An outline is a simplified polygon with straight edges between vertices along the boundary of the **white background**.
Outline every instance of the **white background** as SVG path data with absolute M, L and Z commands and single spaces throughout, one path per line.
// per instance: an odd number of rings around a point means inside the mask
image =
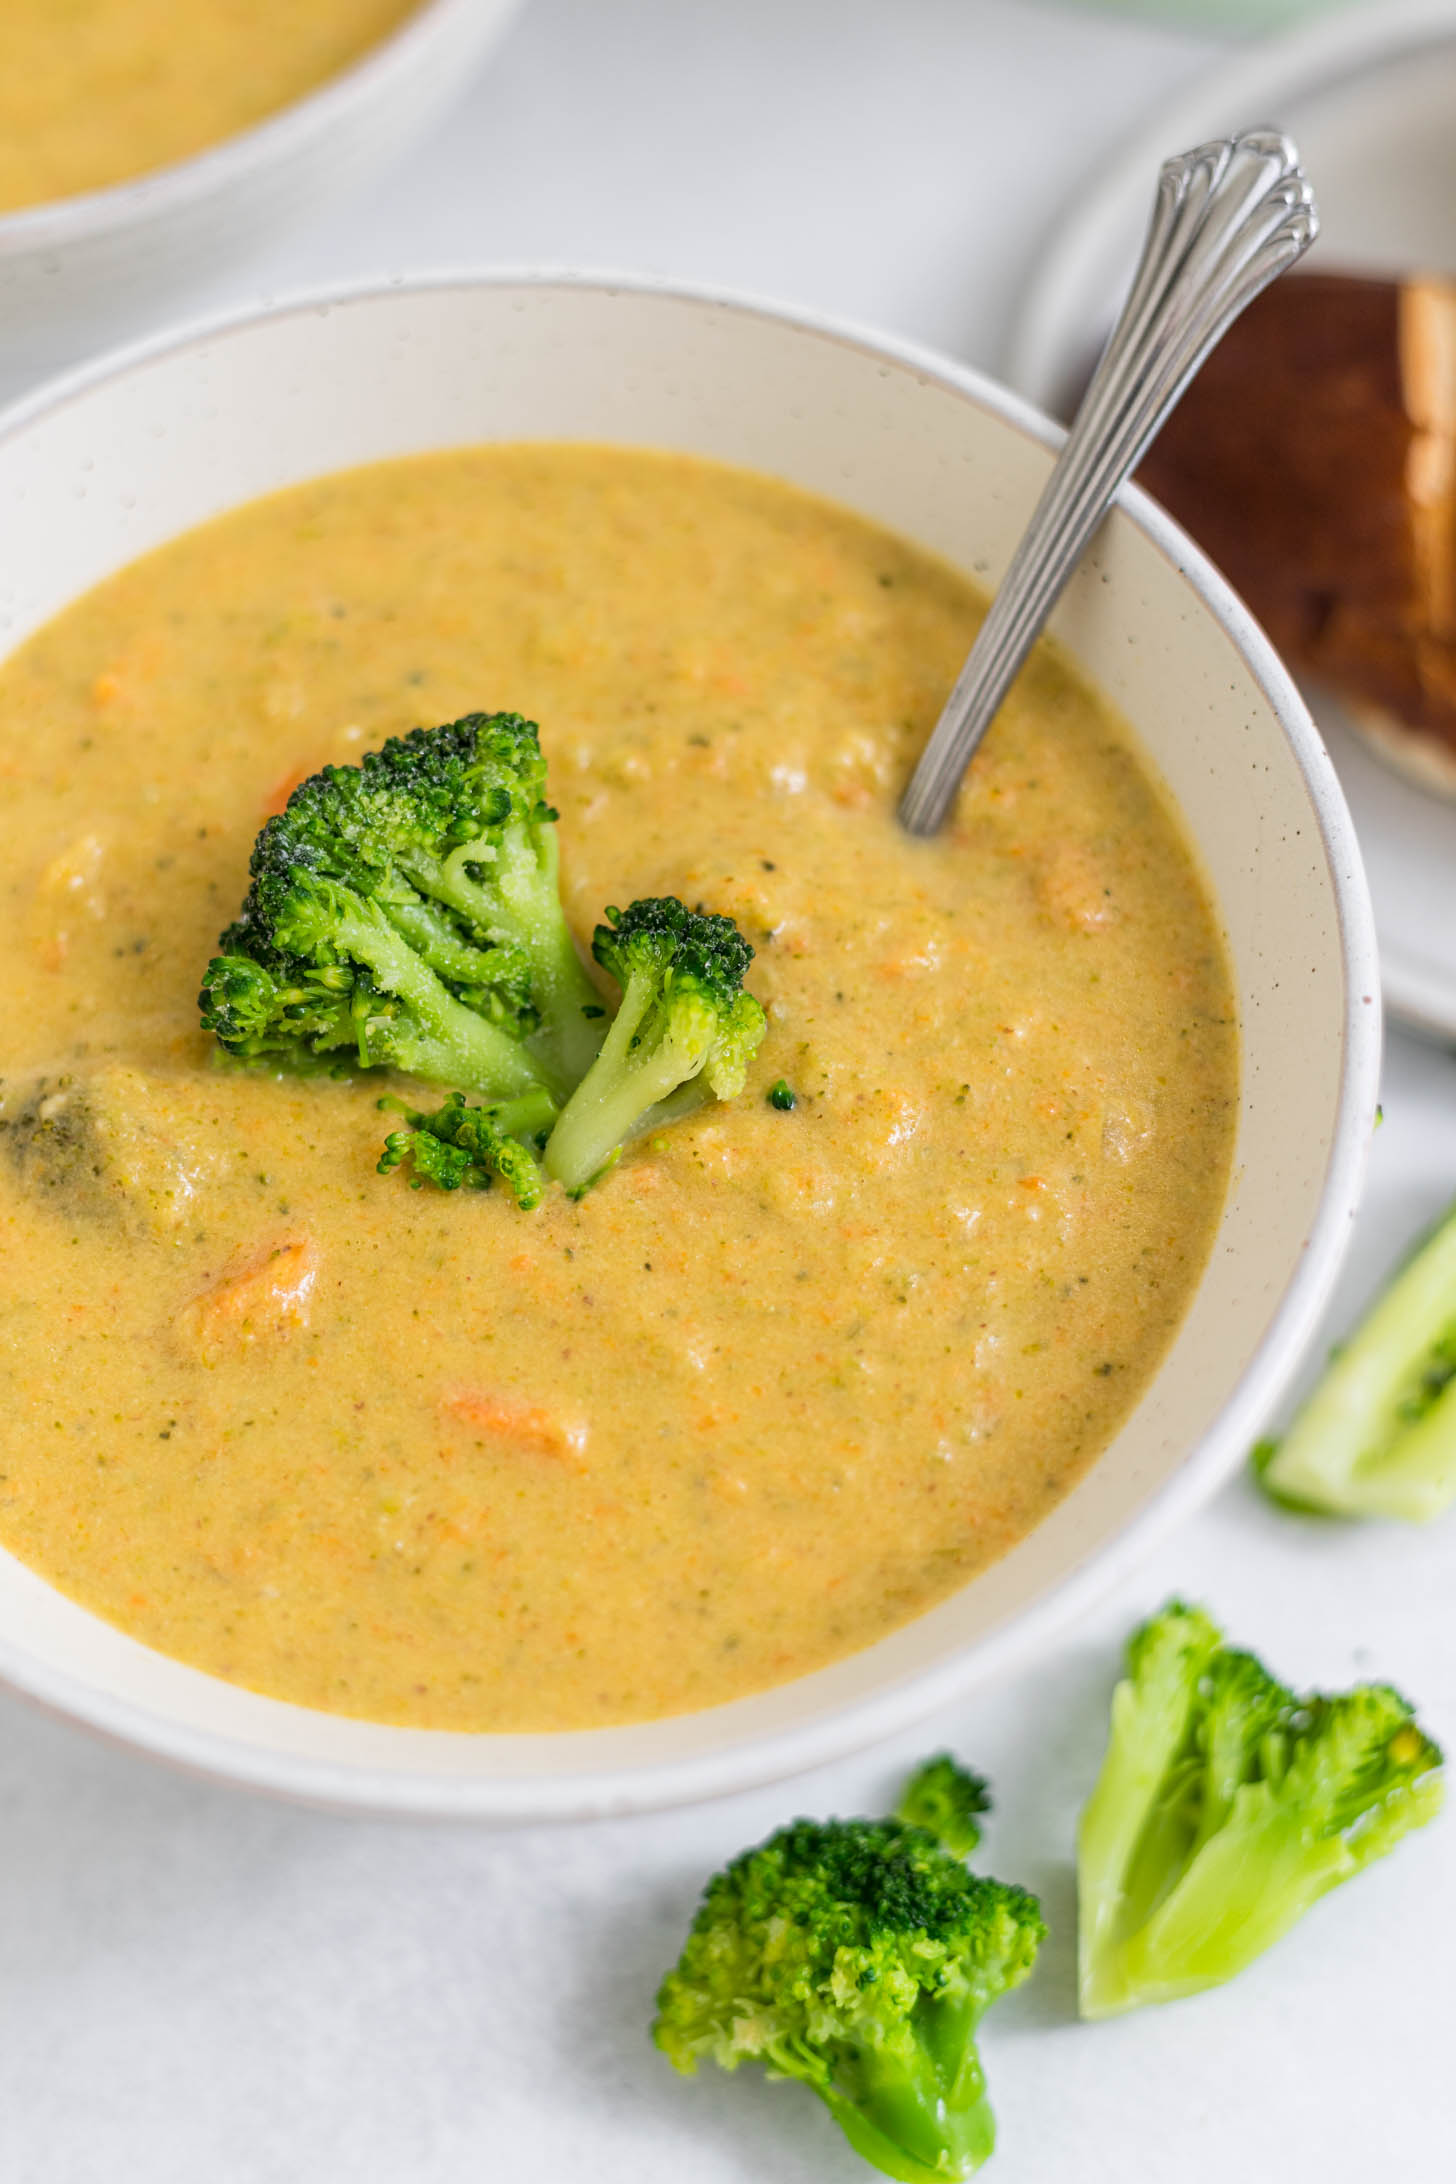
M 324 1818 L 187 1781 L 0 1699 L 0 2184 L 501 2184 L 572 2177 L 603 2184 L 818 2184 L 867 2176 L 810 2096 L 743 2075 L 679 2081 L 647 2041 L 653 1996 L 709 1869 L 792 1814 L 883 1810 L 910 1760 L 946 1741 L 993 1777 L 999 1799 L 984 1861 L 1041 1892 L 1052 1933 L 1034 1980 L 990 2019 L 983 2045 L 1002 2131 L 995 2184 L 1367 2184 L 1441 2184 L 1456 2173 L 1456 1822 L 1434 1827 L 1324 1905 L 1231 1989 L 1096 2028 L 1074 2019 L 1071 1848 L 1075 1813 L 1097 1767 L 1119 1642 L 1132 1620 L 1176 1588 L 1201 1598 L 1289 1679 L 1333 1683 L 1378 1673 L 1410 1688 L 1437 1733 L 1456 1744 L 1456 1517 L 1433 1531 L 1315 1527 L 1276 1515 L 1240 1481 L 1041 1669 L 864 1757 L 771 1791 L 657 1819 L 506 1835 Z M 224 293 L 235 299 L 313 279 L 486 262 L 610 265 L 720 282 L 876 323 L 992 365 L 1021 270 L 1066 194 L 1134 121 L 1216 55 L 1211 42 L 1024 0 L 539 0 L 430 145 L 363 204 L 283 248 Z M 1345 1322 L 1422 1221 L 1456 1193 L 1456 1061 L 1393 1037 L 1369 1198 L 1334 1318 Z

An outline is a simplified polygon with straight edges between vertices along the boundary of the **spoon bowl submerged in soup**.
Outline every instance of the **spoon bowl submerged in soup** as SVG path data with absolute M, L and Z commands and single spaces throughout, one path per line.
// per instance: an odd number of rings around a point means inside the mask
M 6 843 L 0 910 L 15 996 L 0 1136 L 0 1393 L 12 1425 L 0 1493 L 0 1541 L 72 1596 L 154 1647 L 258 1691 L 377 1721 L 466 1730 L 575 1729 L 651 1719 L 763 1690 L 867 1645 L 960 1586 L 1034 1527 L 1104 1448 L 1161 1360 L 1199 1278 L 1223 1201 L 1237 1113 L 1238 1031 L 1221 935 L 1179 823 L 1124 726 L 1050 647 L 1034 659 L 936 841 L 912 843 L 894 820 L 896 796 L 972 637 L 982 603 L 962 577 L 899 538 L 778 481 L 682 456 L 532 444 L 413 457 L 300 485 L 181 537 L 81 598 L 0 666 Z M 597 1190 L 523 1214 L 505 1192 L 448 1196 L 377 1176 L 380 1078 L 283 1078 L 217 1067 L 196 1022 L 197 979 L 242 894 L 252 836 L 297 780 L 411 727 L 507 706 L 539 720 L 559 822 L 566 906 L 582 938 L 612 901 L 672 894 L 738 920 L 770 1023 L 743 1096 L 636 1144 Z

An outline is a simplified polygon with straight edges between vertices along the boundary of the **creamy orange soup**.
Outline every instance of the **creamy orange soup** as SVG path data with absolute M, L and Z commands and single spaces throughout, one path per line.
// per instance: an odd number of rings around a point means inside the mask
M 82 598 L 0 668 L 0 949 L 10 980 L 0 1162 L 0 1540 L 59 1587 L 153 1646 L 257 1690 L 358 1716 L 459 1729 L 563 1729 L 659 1716 L 756 1691 L 866 1645 L 958 1587 L 1034 1526 L 1103 1448 L 1161 1358 L 1203 1264 L 1225 1186 L 1236 1101 L 1236 1037 L 1224 948 L 1177 823 L 1119 719 L 1045 647 L 996 726 L 942 837 L 917 845 L 896 827 L 894 803 L 982 612 L 962 577 L 880 529 L 771 480 L 673 456 L 567 447 L 503 447 L 394 462 L 292 489 L 182 538 Z M 218 1068 L 196 1021 L 199 974 L 242 896 L 252 835 L 300 775 L 414 725 L 509 706 L 540 720 L 558 806 L 568 909 L 584 942 L 606 903 L 669 892 L 736 916 L 759 952 L 749 978 L 770 1019 L 745 1095 L 635 1147 L 597 1190 L 523 1214 L 504 1193 L 447 1196 L 378 1177 L 381 1081 L 288 1080 Z M 764 1097 L 780 1076 L 799 1094 L 791 1114 Z
M 196 153 L 284 108 L 354 62 L 414 12 L 421 0 L 0 0 L 0 213 L 104 187 Z

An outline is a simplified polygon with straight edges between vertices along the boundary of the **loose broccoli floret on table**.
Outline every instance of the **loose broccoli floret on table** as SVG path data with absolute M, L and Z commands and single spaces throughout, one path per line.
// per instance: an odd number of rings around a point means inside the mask
M 899 2184 L 942 2184 L 969 2176 L 993 2150 L 995 2129 L 975 2037 L 984 2011 L 1029 1974 L 1045 1931 L 1036 1899 L 1015 1887 L 972 1875 L 925 1830 L 894 1820 L 800 1820 L 737 1859 L 710 1882 L 680 1960 L 661 1985 L 652 2037 L 678 2070 L 691 2074 L 705 2057 L 731 2072 L 749 2061 L 763 2064 L 771 2077 L 802 2080 L 824 2101 L 857 2153 Z
M 388 1174 L 410 1162 L 413 1166 L 412 1188 L 420 1188 L 428 1181 L 449 1192 L 464 1187 L 483 1190 L 499 1179 L 512 1191 L 520 1208 L 530 1211 L 540 1203 L 544 1180 L 534 1151 L 554 1120 L 555 1105 L 543 1090 L 506 1105 L 488 1107 L 470 1106 L 462 1093 L 451 1094 L 433 1114 L 416 1110 L 395 1099 L 380 1100 L 380 1108 L 393 1108 L 403 1116 L 407 1127 L 390 1134 L 377 1166 L 379 1174 Z
M 1191 1994 L 1231 1978 L 1289 1929 L 1319 1897 L 1359 1871 L 1440 1809 L 1442 1752 L 1418 1727 L 1410 1705 L 1388 1685 L 1365 1685 L 1342 1694 L 1298 1696 L 1274 1679 L 1253 1655 L 1227 1647 L 1215 1623 L 1198 1609 L 1174 1601 L 1135 1632 L 1128 1647 L 1125 1677 L 1113 1695 L 1111 1735 L 1101 1774 L 1083 1814 L 1078 1841 L 1080 2013 L 1092 2019 Z
M 546 1146 L 545 1170 L 570 1190 L 583 1190 L 611 1164 L 624 1144 L 642 1132 L 679 1120 L 711 1098 L 732 1099 L 742 1090 L 747 1066 L 767 1029 L 764 1010 L 741 984 L 754 952 L 730 918 L 687 907 L 674 898 L 648 898 L 607 912 L 607 921 L 596 928 L 592 952 L 622 987 L 621 1005 L 595 1061 L 567 1103 Z
M 535 726 L 515 714 L 477 715 L 392 740 L 353 767 L 329 767 L 304 782 L 264 828 L 254 848 L 249 895 L 203 979 L 202 1021 L 228 1050 L 240 1058 L 306 1067 L 347 1052 L 362 1067 L 383 1066 L 502 1099 L 543 1087 L 562 1097 L 587 1069 L 601 1041 L 600 1003 L 566 926 L 558 895 L 555 814 L 544 801 L 545 773 Z
M 992 1807 L 987 1781 L 961 1766 L 949 1753 L 943 1753 L 925 1762 L 908 1781 L 896 1811 L 899 1820 L 928 1830 L 956 1857 L 965 1858 L 979 1845 L 981 1834 L 980 1820 Z
M 1261 1443 L 1254 1453 L 1255 1469 L 1268 1493 L 1283 1504 L 1322 1513 L 1429 1521 L 1456 1501 L 1456 1211 L 1453 1207 L 1416 1251 L 1347 1341 L 1336 1351 L 1322 1379 L 1282 1439 Z

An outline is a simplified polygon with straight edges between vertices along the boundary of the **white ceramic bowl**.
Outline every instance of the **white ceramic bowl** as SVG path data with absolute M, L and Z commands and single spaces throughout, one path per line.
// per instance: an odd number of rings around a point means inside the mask
M 1181 806 L 1217 896 L 1233 956 L 1243 1031 L 1243 1096 L 1231 1189 L 1205 1276 L 1163 1368 L 1108 1452 L 1040 1527 L 954 1597 L 866 1651 L 761 1696 L 641 1727 L 545 1735 L 474 1736 L 383 1727 L 312 1712 L 239 1690 L 145 1649 L 0 1554 L 0 1671 L 18 1690 L 114 1736 L 209 1773 L 339 1806 L 498 1818 L 590 1816 L 687 1800 L 786 1774 L 862 1744 L 1027 1658 L 1239 1464 L 1309 1339 L 1341 1259 L 1361 1180 L 1378 1084 L 1379 1008 L 1370 907 L 1347 814 L 1323 747 L 1275 654 L 1211 566 L 1149 501 L 1130 492 L 1066 597 L 1055 627 L 1090 676 L 1126 713 Z M 464 442 L 543 437 L 670 446 L 754 466 L 854 506 L 995 583 L 1048 467 L 1056 428 L 976 374 L 888 342 L 725 299 L 639 285 L 505 276 L 311 300 L 128 353 L 35 396 L 0 421 L 0 650 L 122 563 L 236 502 L 338 466 Z
M 273 238 L 357 190 L 424 131 L 520 8 L 523 0 L 426 0 L 417 13 L 352 66 L 279 113 L 201 153 L 115 186 L 0 215 L 0 394 L 17 389 L 50 369 L 154 324 L 162 312 Z

